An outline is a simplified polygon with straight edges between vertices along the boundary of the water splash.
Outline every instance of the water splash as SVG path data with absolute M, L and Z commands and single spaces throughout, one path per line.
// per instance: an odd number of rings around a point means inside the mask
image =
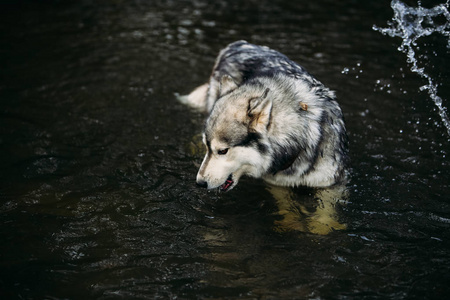
M 409 7 L 399 0 L 393 0 L 390 5 L 394 11 L 394 15 L 392 22 L 388 22 L 389 28 L 381 28 L 373 25 L 373 29 L 391 37 L 398 37 L 402 38 L 402 43 L 399 47 L 398 50 L 406 54 L 408 63 L 411 64 L 411 71 L 419 74 L 422 78 L 426 79 L 428 83 L 420 88 L 421 91 L 426 90 L 438 109 L 440 117 L 450 137 L 450 120 L 443 105 L 443 99 L 437 95 L 437 85 L 429 74 L 426 73 L 424 68 L 419 66 L 416 58 L 417 40 L 422 37 L 428 36 L 434 33 L 440 34 L 446 37 L 448 43 L 447 47 L 450 48 L 450 14 L 448 10 L 450 0 L 447 0 L 446 4 L 441 4 L 429 9 L 421 7 L 420 0 L 417 7 Z M 439 18 L 447 21 L 443 24 L 437 21 Z

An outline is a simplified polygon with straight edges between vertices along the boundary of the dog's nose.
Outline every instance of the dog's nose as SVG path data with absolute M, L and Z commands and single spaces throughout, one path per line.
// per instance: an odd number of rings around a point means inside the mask
M 209 187 L 208 186 L 208 183 L 206 181 L 202 180 L 197 180 L 197 182 L 196 182 L 198 186 L 205 188 Z

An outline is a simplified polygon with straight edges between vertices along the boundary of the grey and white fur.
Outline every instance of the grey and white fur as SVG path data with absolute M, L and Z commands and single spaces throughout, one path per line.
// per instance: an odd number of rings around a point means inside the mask
M 209 81 L 186 96 L 179 97 L 181 101 L 209 114 L 205 124 L 203 139 L 208 150 L 196 177 L 197 184 L 210 189 L 218 188 L 222 191 L 228 191 L 236 186 L 241 176 L 245 175 L 262 179 L 271 184 L 281 186 L 295 186 L 326 187 L 345 182 L 347 166 L 349 160 L 346 131 L 342 112 L 336 100 L 335 94 L 312 76 L 303 68 L 280 53 L 267 47 L 253 45 L 244 41 L 237 41 L 227 46 L 218 56 Z

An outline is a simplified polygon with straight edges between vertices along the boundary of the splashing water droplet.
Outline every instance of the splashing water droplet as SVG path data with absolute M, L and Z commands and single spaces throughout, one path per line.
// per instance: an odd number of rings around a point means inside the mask
M 424 68 L 418 66 L 418 60 L 416 59 L 417 41 L 420 37 L 428 36 L 434 33 L 440 34 L 447 38 L 448 43 L 447 47 L 450 48 L 450 14 L 448 10 L 450 0 L 443 4 L 438 5 L 432 8 L 422 8 L 420 1 L 417 7 L 409 7 L 399 0 L 393 0 L 390 5 L 394 11 L 394 15 L 392 22 L 388 22 L 389 28 L 381 28 L 374 25 L 373 29 L 391 37 L 398 37 L 402 38 L 402 43 L 397 50 L 407 54 L 407 63 L 412 64 L 411 71 L 418 74 L 429 83 L 419 88 L 420 92 L 426 90 L 438 109 L 438 112 L 447 131 L 450 137 L 450 120 L 446 113 L 446 109 L 443 105 L 442 99 L 437 95 L 437 85 L 429 74 L 426 73 Z M 434 19 L 438 17 L 447 21 L 442 24 L 438 24 Z

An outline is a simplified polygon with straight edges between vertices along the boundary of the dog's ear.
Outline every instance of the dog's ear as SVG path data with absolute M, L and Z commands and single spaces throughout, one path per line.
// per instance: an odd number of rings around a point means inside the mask
M 247 114 L 250 119 L 250 128 L 257 132 L 265 131 L 270 123 L 272 106 L 272 101 L 268 94 L 270 90 L 268 87 L 264 92 L 262 96 L 255 98 L 250 99 Z
M 227 75 L 223 75 L 221 79 L 219 89 L 219 97 L 220 97 L 236 89 L 238 86 L 231 76 Z

